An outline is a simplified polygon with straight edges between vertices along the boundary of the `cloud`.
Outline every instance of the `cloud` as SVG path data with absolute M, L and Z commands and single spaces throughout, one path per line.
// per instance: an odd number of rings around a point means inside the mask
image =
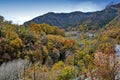
M 74 6 L 72 9 L 72 10 L 77 11 L 87 12 L 91 12 L 101 10 L 105 7 L 104 6 L 100 6 L 96 3 L 88 1 L 86 2 L 82 2 L 75 5 Z
M 12 21 L 12 23 L 17 24 L 22 24 L 26 21 L 30 20 L 32 18 L 28 17 L 22 17 L 18 16 L 20 17 L 8 17 L 6 18 L 5 16 L 5 20 Z
M 12 19 L 12 22 L 16 24 L 22 24 L 26 21 L 30 20 L 32 18 L 20 18 L 22 17 L 16 19 Z

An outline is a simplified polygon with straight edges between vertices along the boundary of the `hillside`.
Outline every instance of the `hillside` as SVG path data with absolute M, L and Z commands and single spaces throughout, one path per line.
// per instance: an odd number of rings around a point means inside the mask
M 48 80 L 73 80 L 75 79 L 80 80 L 84 80 L 87 78 L 93 80 L 93 79 L 98 80 L 96 79 L 107 80 L 115 80 L 115 77 L 119 74 L 117 74 L 112 77 L 111 76 L 119 71 L 119 67 L 120 67 L 119 63 L 116 63 L 118 60 L 114 50 L 119 51 L 120 50 L 119 45 L 120 47 L 119 42 L 115 50 L 116 43 L 114 42 L 119 41 L 120 41 L 120 28 L 119 30 L 120 25 L 119 20 L 120 22 L 120 17 L 118 16 L 108 23 L 105 27 L 98 30 L 88 30 L 88 32 L 84 31 L 85 30 L 75 33 L 77 32 L 66 32 L 71 36 L 65 37 L 65 32 L 59 28 L 55 26 L 51 26 L 47 24 L 39 24 L 33 23 L 29 24 L 29 27 L 24 27 L 23 25 L 19 26 L 19 25 L 12 24 L 8 21 L 5 21 L 3 17 L 1 15 L 0 20 L 0 65 L 1 63 L 0 70 L 0 80 L 15 80 L 19 79 L 24 80 L 41 80 L 39 79 Z M 73 39 L 75 35 L 76 33 L 77 39 Z M 89 35 L 94 34 L 93 37 Z M 12 76 L 13 77 L 8 77 L 8 76 Z M 71 37 L 72 39 L 68 38 Z M 91 75 L 88 74 L 90 73 Z
M 101 11 L 84 13 L 83 12 L 61 13 L 48 13 L 42 16 L 37 17 L 31 21 L 27 22 L 23 25 L 14 24 L 10 21 L 5 20 L 3 16 L 0 16 L 0 80 L 120 80 L 120 11 L 120 4 L 116 4 L 116 5 L 107 6 L 104 10 Z M 65 27 L 69 27 L 70 28 L 65 30 L 60 28 L 67 28 Z
M 112 5 L 108 7 L 107 6 L 104 10 L 100 11 L 92 12 L 83 13 L 85 12 L 81 12 L 77 11 L 79 12 L 64 13 L 55 13 L 51 12 L 43 15 L 41 16 L 39 16 L 29 21 L 24 23 L 25 27 L 26 26 L 31 22 L 34 22 L 38 24 L 45 23 L 49 24 L 53 26 L 59 26 L 60 28 L 73 27 L 81 25 L 88 24 L 86 25 L 90 28 L 95 27 L 95 28 L 102 27 L 104 26 L 118 15 L 118 9 L 120 6 L 120 4 L 115 4 L 117 5 Z
M 120 16 L 118 16 L 116 17 L 105 26 L 105 28 L 110 29 L 110 28 L 119 27 L 120 27 Z M 114 26 L 115 27 L 113 27 L 113 26 Z
M 104 29 L 104 32 L 110 36 L 111 38 L 119 40 L 118 41 L 119 43 L 120 35 L 120 16 L 115 17 L 111 22 L 108 22 L 110 23 L 106 25 Z

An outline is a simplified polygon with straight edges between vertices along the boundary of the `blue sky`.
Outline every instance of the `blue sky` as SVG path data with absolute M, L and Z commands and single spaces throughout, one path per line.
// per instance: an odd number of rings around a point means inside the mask
M 33 18 L 44 14 L 49 12 L 62 13 L 62 12 L 67 13 L 75 11 L 89 12 L 101 10 L 105 8 L 105 6 L 109 4 L 110 2 L 114 1 L 116 3 L 120 2 L 120 0 L 0 0 L 0 15 L 4 16 L 6 20 L 11 20 L 14 22 L 12 23 L 20 24 Z

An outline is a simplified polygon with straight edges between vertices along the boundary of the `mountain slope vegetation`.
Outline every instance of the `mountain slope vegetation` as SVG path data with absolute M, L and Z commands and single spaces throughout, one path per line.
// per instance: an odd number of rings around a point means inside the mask
M 4 20 L 4 17 L 0 16 L 0 80 L 54 80 L 84 80 L 88 79 L 93 80 L 119 80 L 120 78 L 120 56 L 116 55 L 117 53 L 120 54 L 120 16 L 118 8 L 120 7 L 120 4 L 116 4 L 118 5 L 113 5 L 106 8 L 105 10 L 97 12 L 94 12 L 94 16 L 93 13 L 86 13 L 87 16 L 89 14 L 89 18 L 85 16 L 81 16 L 81 17 L 85 17 L 82 23 L 76 28 L 79 31 L 73 31 L 73 32 L 72 36 L 67 37 L 65 33 L 66 33 L 64 29 L 60 29 L 59 27 L 43 23 L 42 24 L 36 23 L 34 21 L 27 24 L 27 27 L 23 25 L 19 25 L 13 24 L 9 21 Z M 49 17 L 53 17 L 56 13 L 50 13 Z M 61 16 L 65 18 L 66 18 L 65 15 L 69 17 L 67 13 Z M 88 26 L 93 27 L 91 31 Z M 74 14 L 79 14 L 79 12 L 75 12 L 75 13 L 71 13 Z M 104 22 L 104 26 L 102 28 L 103 23 L 102 21 L 107 21 L 105 22 Z M 74 40 L 73 37 L 74 36 L 78 37 Z M 56 18 L 60 18 L 56 15 L 55 20 L 56 22 Z M 46 20 L 50 21 L 47 16 Z M 85 14 L 85 13 L 80 12 L 80 14 Z M 79 17 L 77 16 L 74 18 L 76 19 Z M 109 17 L 110 21 L 108 21 L 108 15 Z M 72 18 L 69 18 L 70 22 Z M 116 46 L 117 44 L 117 50 L 116 48 L 115 50 Z M 64 25 L 64 21 L 62 24 Z M 67 33 L 69 34 L 72 32 Z M 74 35 L 76 33 L 78 34 Z M 52 14 L 53 16 L 50 15 Z
M 83 13 L 85 12 L 81 12 L 77 11 L 79 12 L 64 13 L 55 13 L 51 12 L 41 16 L 39 16 L 29 21 L 24 23 L 25 27 L 26 26 L 31 22 L 34 22 L 38 24 L 45 23 L 53 26 L 57 26 L 61 28 L 74 27 L 79 27 L 79 25 L 84 25 L 86 24 L 89 29 L 93 28 L 93 27 L 97 29 L 104 26 L 108 23 L 118 15 L 118 10 L 120 6 L 120 4 L 115 4 L 117 5 L 112 5 L 108 7 L 107 6 L 104 10 L 100 11 L 92 12 Z

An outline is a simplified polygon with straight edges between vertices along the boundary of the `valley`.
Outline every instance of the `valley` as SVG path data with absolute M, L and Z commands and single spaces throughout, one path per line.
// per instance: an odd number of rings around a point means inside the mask
M 5 20 L 3 16 L 0 16 L 0 80 L 120 80 L 120 10 L 120 3 L 116 4 L 111 5 L 100 11 L 83 13 L 85 12 L 58 13 L 55 13 L 51 12 L 35 18 L 22 24 L 23 25 L 13 24 L 11 21 Z

